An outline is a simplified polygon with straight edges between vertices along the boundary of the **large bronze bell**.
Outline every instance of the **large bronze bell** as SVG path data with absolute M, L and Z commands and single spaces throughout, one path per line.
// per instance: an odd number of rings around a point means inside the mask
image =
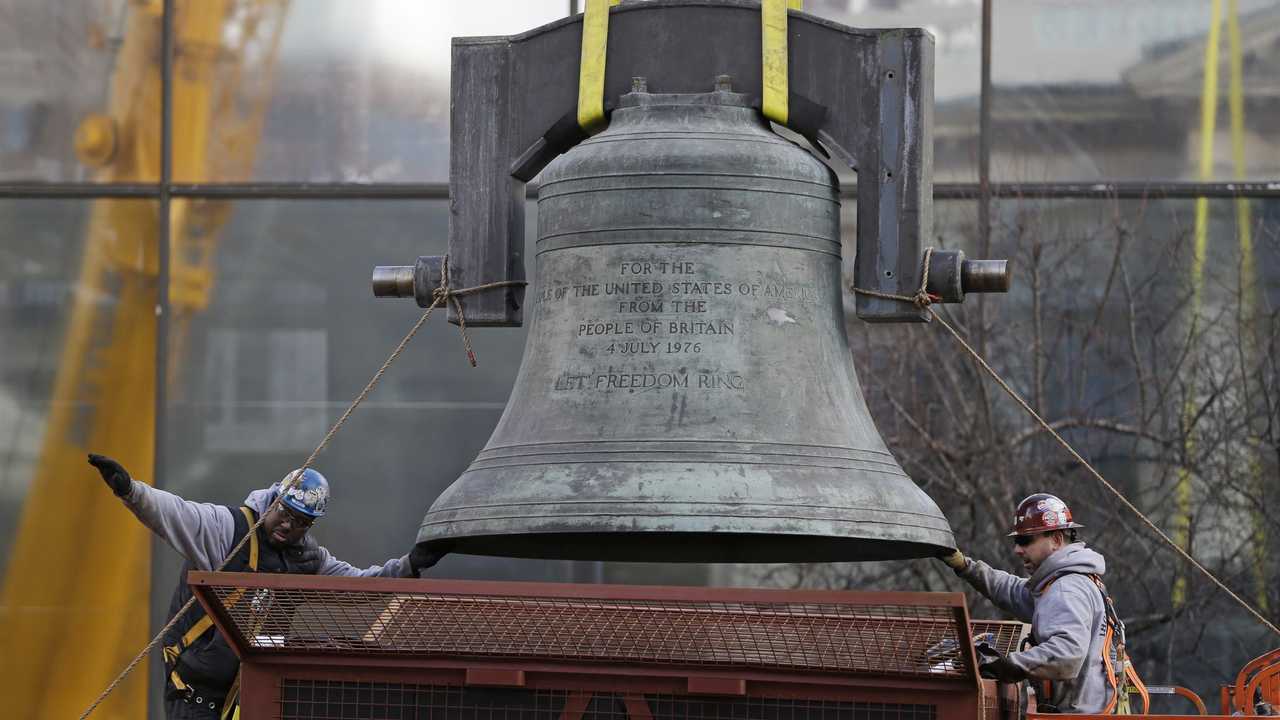
M 585 560 L 654 560 L 701 562 L 877 560 L 925 556 L 955 545 L 948 523 L 933 501 L 909 479 L 889 452 L 869 416 L 848 350 L 842 307 L 839 185 L 830 169 L 806 151 L 772 132 L 744 94 L 720 90 L 703 94 L 626 94 L 605 130 L 549 164 L 539 185 L 536 272 L 529 289 L 533 318 L 522 366 L 504 414 L 488 444 L 464 474 L 439 497 L 423 519 L 418 542 L 448 543 L 462 553 Z
M 604 131 L 587 139 L 578 110 L 597 92 L 578 80 L 586 33 L 580 16 L 515 36 L 454 39 L 452 64 L 449 258 L 420 257 L 416 266 L 375 269 L 374 293 L 430 304 L 443 278 L 455 289 L 506 280 L 505 289 L 462 297 L 468 326 L 513 326 L 533 314 L 525 355 L 507 408 L 483 452 L 428 510 L 417 541 L 462 553 L 584 560 L 742 562 L 879 560 L 927 556 L 955 545 L 949 525 L 933 501 L 901 470 L 874 427 L 855 375 L 844 329 L 838 182 L 825 163 L 773 131 L 756 108 L 762 86 L 761 8 L 753 3 L 656 0 L 610 7 L 602 99 L 615 107 Z M 923 29 L 858 30 L 790 11 L 788 126 L 857 171 L 858 234 L 852 284 L 875 292 L 856 296 L 857 316 L 873 322 L 922 322 L 929 313 L 896 298 L 926 289 L 941 302 L 960 302 L 966 292 L 1005 290 L 1010 279 L 1003 261 L 970 261 L 957 251 L 923 253 L 932 232 L 932 39 Z M 539 177 L 536 270 L 527 291 L 510 283 L 524 279 L 523 230 L 525 183 Z M 741 94 L 722 77 L 712 92 L 701 92 L 718 72 L 740 77 Z M 653 78 L 653 94 L 635 73 Z

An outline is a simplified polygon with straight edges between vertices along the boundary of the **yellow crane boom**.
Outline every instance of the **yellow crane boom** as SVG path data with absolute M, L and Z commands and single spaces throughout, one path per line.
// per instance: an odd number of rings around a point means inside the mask
M 88 451 L 110 453 L 147 482 L 163 469 L 152 468 L 155 443 L 155 355 L 159 262 L 157 201 L 99 200 L 93 206 L 37 468 L 27 493 L 0 595 L 0 692 L 8 718 L 75 718 L 149 639 L 150 543 L 147 532 L 96 479 L 84 459 Z M 173 22 L 173 166 L 176 177 L 213 181 L 243 180 L 251 171 L 267 105 L 287 0 L 200 0 L 180 3 Z M 101 182 L 157 182 L 160 169 L 162 2 L 129 2 L 123 41 L 118 50 L 107 111 L 84 119 L 75 137 L 78 157 L 96 167 Z M 171 348 L 179 352 L 189 316 L 208 305 L 217 236 L 231 208 L 225 203 L 178 199 L 171 204 Z M 98 717 L 145 718 L 147 672 L 136 672 L 98 709 Z

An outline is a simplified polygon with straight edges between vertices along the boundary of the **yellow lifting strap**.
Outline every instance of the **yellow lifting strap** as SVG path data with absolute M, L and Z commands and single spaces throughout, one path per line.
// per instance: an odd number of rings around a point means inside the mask
M 182 637 L 178 644 L 164 647 L 162 652 L 166 662 L 175 662 L 182 651 L 193 643 L 211 627 L 213 623 L 212 619 L 206 613 L 192 625 Z M 251 571 L 258 571 L 259 546 L 256 532 L 252 532 L 255 520 L 249 508 L 241 506 L 240 510 L 245 516 L 248 521 L 251 532 L 249 543 L 249 567 Z M 245 593 L 245 588 L 240 588 L 229 594 L 224 605 L 229 608 L 238 603 Z M 184 690 L 186 686 L 174 671 L 170 676 L 178 690 Z
M 584 132 L 593 133 L 603 128 L 605 120 L 604 107 L 604 86 L 607 48 L 609 8 L 618 4 L 621 0 L 587 0 L 583 21 L 580 65 L 579 92 L 577 110 L 577 122 Z
M 761 12 L 762 20 L 762 111 L 766 118 L 783 125 L 787 124 L 789 115 L 788 96 L 789 92 L 788 67 L 788 9 L 801 10 L 803 0 L 762 0 Z

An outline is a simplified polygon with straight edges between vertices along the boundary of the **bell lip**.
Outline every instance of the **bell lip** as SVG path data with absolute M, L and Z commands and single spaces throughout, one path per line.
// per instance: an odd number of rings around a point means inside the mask
M 1029 536 L 1051 532 L 1058 530 L 1084 528 L 1084 525 L 1073 521 L 1063 525 L 1030 531 L 1020 532 L 1016 530 L 1007 534 L 1006 537 Z
M 529 559 L 619 562 L 689 563 L 720 564 L 850 562 L 888 561 L 936 557 L 942 550 L 951 550 L 956 542 L 949 532 L 941 539 L 904 539 L 800 534 L 687 531 L 559 532 L 497 533 L 465 536 L 445 535 L 434 538 L 418 538 L 418 544 L 447 546 L 452 554 Z
M 656 562 L 825 562 L 885 560 L 931 557 L 956 546 L 952 528 L 938 506 L 903 473 L 851 473 L 844 468 L 772 467 L 758 476 L 733 477 L 729 486 L 770 487 L 774 492 L 766 498 L 724 499 L 725 489 L 711 484 L 716 475 L 707 471 L 703 484 L 693 489 L 686 480 L 690 471 L 618 463 L 618 472 L 636 472 L 651 494 L 666 489 L 681 496 L 625 501 L 621 506 L 611 497 L 511 496 L 514 485 L 529 490 L 541 476 L 498 474 L 495 470 L 471 468 L 437 498 L 419 526 L 418 543 L 456 542 L 456 553 L 509 557 Z M 860 495 L 830 495 L 820 505 L 811 497 L 797 497 L 790 489 L 817 478 L 864 486 Z M 731 466 L 741 474 L 742 464 Z M 705 463 L 713 469 L 722 463 Z

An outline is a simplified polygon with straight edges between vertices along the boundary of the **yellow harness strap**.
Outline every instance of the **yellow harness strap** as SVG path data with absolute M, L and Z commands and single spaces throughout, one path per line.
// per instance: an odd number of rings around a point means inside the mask
M 175 671 L 170 672 L 170 679 L 178 690 L 185 691 L 189 688 L 181 679 Z
M 162 651 L 165 664 L 175 663 L 183 650 L 191 645 L 213 625 L 213 620 L 205 613 L 190 627 L 177 644 L 164 647 Z M 259 545 L 257 535 L 253 530 L 255 520 L 250 508 L 241 506 L 240 510 L 245 516 L 250 528 L 249 551 L 249 567 L 251 571 L 257 571 L 259 558 Z M 245 588 L 240 588 L 228 595 L 225 606 L 229 608 L 238 603 L 245 593 Z M 170 678 L 178 690 L 186 690 L 188 687 L 175 671 L 171 671 Z M 233 686 L 233 692 L 238 692 L 239 674 Z
M 239 694 L 241 676 L 239 670 L 231 687 L 223 702 L 222 711 L 220 715 L 220 720 L 225 720 L 238 718 L 239 714 L 238 696 Z
M 767 119 L 786 126 L 789 118 L 788 9 L 802 10 L 803 0 L 763 0 L 761 5 L 762 25 L 762 112 Z
M 253 523 L 256 523 L 253 519 L 253 511 L 241 505 L 241 511 L 244 515 L 244 519 L 248 520 L 248 554 L 248 569 L 257 572 L 257 534 L 253 528 Z
M 594 133 L 603 128 L 605 122 L 604 105 L 604 86 L 607 48 L 609 8 L 618 4 L 621 0 L 587 0 L 583 22 L 580 62 L 579 94 L 577 109 L 577 121 L 583 132 Z

